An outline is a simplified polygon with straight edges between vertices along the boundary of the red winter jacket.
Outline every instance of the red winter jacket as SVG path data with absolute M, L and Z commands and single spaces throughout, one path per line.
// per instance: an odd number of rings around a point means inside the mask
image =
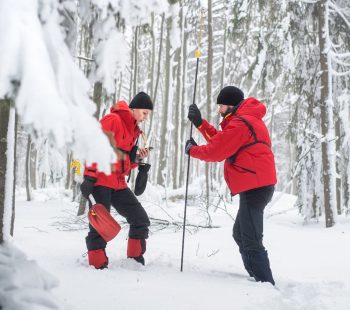
M 255 188 L 276 184 L 277 180 L 273 153 L 270 148 L 271 143 L 268 130 L 262 119 L 266 113 L 266 109 L 264 105 L 255 98 L 248 98 L 243 101 L 234 114 L 228 114 L 220 124 L 222 131 L 218 131 L 204 119 L 199 129 L 208 143 L 202 146 L 193 146 L 190 150 L 190 156 L 209 162 L 219 162 L 225 159 L 224 168 L 224 174 L 225 180 L 232 194 L 237 194 Z M 232 165 L 227 159 L 234 154 L 243 146 L 255 141 L 251 131 L 246 123 L 238 117 L 244 118 L 252 127 L 256 134 L 257 140 L 265 142 L 263 143 L 257 143 L 240 151 Z
M 125 101 L 119 101 L 110 110 L 111 113 L 103 117 L 100 121 L 103 131 L 114 138 L 115 144 L 119 150 L 125 151 L 123 160 L 119 159 L 112 167 L 112 171 L 110 175 L 106 175 L 106 174 L 97 170 L 97 165 L 95 164 L 89 167 L 85 167 L 84 175 L 93 177 L 97 179 L 95 186 L 104 186 L 118 190 L 127 188 L 127 184 L 124 177 L 129 174 L 130 170 L 137 167 L 137 163 L 131 163 L 128 152 L 130 152 L 141 131 L 137 125 L 137 123 L 128 106 Z

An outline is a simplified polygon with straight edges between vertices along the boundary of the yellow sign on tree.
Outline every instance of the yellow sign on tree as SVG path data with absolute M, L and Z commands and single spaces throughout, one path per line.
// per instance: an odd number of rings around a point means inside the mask
M 71 169 L 75 169 L 74 173 L 75 172 L 78 176 L 81 176 L 80 167 L 81 169 L 81 164 L 79 160 L 73 160 L 71 163 L 70 167 Z

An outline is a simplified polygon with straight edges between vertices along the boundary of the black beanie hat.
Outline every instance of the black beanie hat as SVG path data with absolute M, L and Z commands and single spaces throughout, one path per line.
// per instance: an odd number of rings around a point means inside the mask
M 153 110 L 153 104 L 151 99 L 149 95 L 143 92 L 139 92 L 138 94 L 134 96 L 129 105 L 129 108 L 136 109 L 146 109 Z
M 244 93 L 238 88 L 234 86 L 225 86 L 220 92 L 217 98 L 217 104 L 222 104 L 226 105 L 237 106 L 243 99 L 244 101 Z

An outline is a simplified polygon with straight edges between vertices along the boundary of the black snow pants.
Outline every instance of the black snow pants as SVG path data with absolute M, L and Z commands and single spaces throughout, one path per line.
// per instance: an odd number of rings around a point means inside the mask
M 254 277 L 256 281 L 269 282 L 275 284 L 270 267 L 268 255 L 263 243 L 263 221 L 264 209 L 268 203 L 272 198 L 274 191 L 274 186 L 273 185 L 253 189 L 240 193 L 240 199 L 239 208 L 233 228 L 233 237 L 239 248 L 245 268 L 250 276 Z
M 150 222 L 147 213 L 129 188 L 121 190 L 116 190 L 102 186 L 96 186 L 92 193 L 97 203 L 103 204 L 109 212 L 110 210 L 111 204 L 121 216 L 125 217 L 130 226 L 129 231 L 129 238 L 144 240 L 148 238 Z M 106 242 L 89 223 L 89 228 L 90 230 L 86 238 L 86 244 L 88 250 L 104 249 L 106 246 Z

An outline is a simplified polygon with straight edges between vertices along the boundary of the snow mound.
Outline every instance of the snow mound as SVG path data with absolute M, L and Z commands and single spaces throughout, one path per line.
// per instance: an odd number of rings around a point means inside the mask
M 33 261 L 28 260 L 24 254 L 14 247 L 8 244 L 5 244 L 0 247 L 0 306 L 4 310 L 43 310 L 60 309 L 57 302 L 49 291 L 58 285 L 58 280 L 43 270 Z

